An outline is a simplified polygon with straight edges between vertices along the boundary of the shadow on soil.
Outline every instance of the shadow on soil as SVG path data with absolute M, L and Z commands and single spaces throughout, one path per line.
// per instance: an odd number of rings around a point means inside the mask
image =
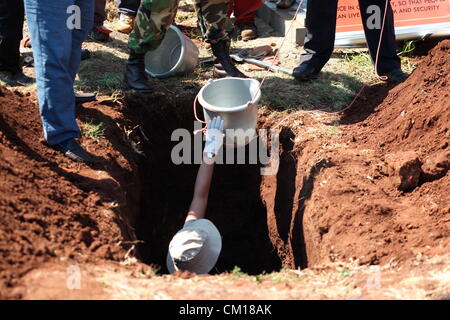
M 171 135 L 174 129 L 185 128 L 190 132 L 191 146 L 200 136 L 193 138 L 194 119 L 192 107 L 193 95 L 188 94 L 173 101 L 167 96 L 146 98 L 140 95 L 128 94 L 125 100 L 132 117 L 140 120 L 148 140 L 144 148 L 146 158 L 140 164 L 142 176 L 142 193 L 141 208 L 136 229 L 138 237 L 145 242 L 139 248 L 140 257 L 144 262 L 161 266 L 161 271 L 166 273 L 165 262 L 168 246 L 172 237 L 183 225 L 192 196 L 198 164 L 186 164 L 174 165 L 171 159 L 171 150 L 179 141 L 171 141 Z M 281 269 L 281 263 L 268 236 L 267 214 L 260 195 L 261 174 L 259 164 L 230 164 L 224 165 L 216 164 L 206 217 L 214 222 L 221 233 L 223 241 L 223 248 L 214 272 L 232 271 L 235 266 L 239 266 L 245 273 L 254 274 Z
M 83 175 L 67 171 L 62 168 L 56 163 L 42 156 L 34 150 L 16 134 L 16 130 L 10 127 L 6 121 L 0 115 L 0 126 L 7 137 L 16 144 L 20 151 L 29 157 L 39 162 L 48 163 L 47 167 L 60 176 L 65 178 L 82 190 L 89 192 L 94 191 L 99 193 L 102 202 L 119 201 L 121 205 L 125 205 L 133 202 L 128 199 L 112 199 L 110 193 L 111 186 L 117 183 L 109 179 L 92 179 Z M 100 157 L 95 157 L 97 162 L 89 167 L 95 170 L 105 170 L 117 181 L 122 181 L 121 177 L 117 177 L 116 173 L 122 171 L 118 168 L 118 164 L 111 160 Z M 124 241 L 131 241 L 135 240 L 133 233 L 128 226 L 120 221 L 119 217 L 123 219 L 122 212 L 116 211 L 117 214 L 115 218 L 116 222 L 120 227 Z M 92 219 L 88 216 L 80 213 L 79 217 L 79 221 L 86 225 L 98 230 L 96 221 Z
M 275 110 L 282 111 L 313 110 L 321 110 L 335 112 L 345 108 L 352 100 L 356 92 L 362 87 L 363 83 L 352 77 L 342 74 L 338 74 L 327 72 L 321 72 L 317 79 L 309 81 L 299 81 L 293 78 L 289 78 L 281 77 L 276 74 L 271 74 L 265 81 L 262 87 L 262 100 L 261 104 L 266 105 Z
M 376 107 L 381 104 L 384 99 L 385 99 L 389 92 L 394 86 L 393 84 L 383 83 L 379 83 L 374 85 L 368 86 L 363 90 L 351 108 L 344 112 L 339 122 L 344 125 L 357 123 L 363 121 L 374 112 Z
M 269 207 L 273 205 L 273 217 L 269 219 L 268 212 L 267 199 L 262 199 L 260 164 L 239 164 L 216 165 L 206 217 L 215 223 L 223 238 L 223 250 L 214 271 L 218 273 L 232 270 L 237 265 L 246 273 L 253 274 L 278 270 L 283 266 L 294 268 L 299 267 L 305 268 L 308 264 L 303 229 L 304 204 L 310 197 L 315 176 L 325 164 L 319 163 L 308 172 L 304 172 L 304 177 L 297 182 L 298 162 L 298 155 L 293 152 L 295 135 L 290 129 L 284 128 L 280 135 L 281 152 L 279 170 L 276 177 L 275 194 Z M 144 146 L 145 159 L 139 164 L 142 182 L 141 207 L 136 226 L 137 237 L 145 243 L 139 246 L 139 255 L 144 262 L 161 266 L 161 272 L 166 272 L 165 261 L 169 243 L 175 233 L 182 227 L 192 197 L 198 164 L 185 164 L 175 165 L 171 158 L 172 148 L 180 142 L 171 140 L 171 134 L 175 129 L 184 128 L 189 132 L 191 150 L 195 150 L 194 141 L 202 136 L 193 136 L 194 120 L 192 105 L 194 97 L 200 86 L 192 83 L 190 90 L 175 96 L 169 92 L 147 96 L 130 92 L 126 93 L 125 99 L 126 109 L 129 117 L 142 127 L 147 140 Z M 352 91 L 333 85 L 340 78 L 330 73 L 323 73 L 315 83 L 309 83 L 303 90 L 309 93 L 313 92 L 322 103 L 322 107 L 336 108 L 336 92 L 347 100 L 353 98 Z M 283 88 L 295 80 L 278 78 L 267 80 L 267 84 Z M 292 94 L 298 96 L 302 94 L 302 84 L 296 82 Z M 269 235 L 269 228 L 277 228 L 276 235 Z M 373 106 L 367 109 L 365 115 L 372 111 L 377 102 L 373 100 Z M 349 77 L 348 82 L 355 80 Z M 362 85 L 355 81 L 355 85 Z

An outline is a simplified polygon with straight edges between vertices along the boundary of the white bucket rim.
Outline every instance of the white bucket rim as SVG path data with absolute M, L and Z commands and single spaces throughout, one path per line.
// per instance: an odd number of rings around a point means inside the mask
M 181 50 L 179 58 L 177 62 L 170 70 L 163 73 L 155 73 L 150 70 L 146 67 L 145 70 L 151 77 L 160 78 L 164 78 L 173 74 L 173 71 L 176 70 L 181 63 L 185 54 L 186 36 L 182 33 L 180 29 L 173 25 L 170 25 L 168 29 L 172 29 L 177 35 L 181 43 Z
M 237 79 L 247 81 L 251 81 L 256 82 L 259 88 L 260 83 L 258 80 L 250 78 L 230 77 L 220 79 L 212 80 L 208 80 L 207 84 L 201 88 L 198 94 L 198 98 L 200 105 L 210 111 L 215 112 L 236 112 L 244 110 L 248 107 L 248 103 L 242 105 L 226 107 L 215 106 L 210 104 L 204 100 L 203 96 L 203 92 L 207 86 L 213 83 L 233 79 Z M 251 100 L 258 104 L 261 96 L 261 90 L 258 90 L 255 97 Z

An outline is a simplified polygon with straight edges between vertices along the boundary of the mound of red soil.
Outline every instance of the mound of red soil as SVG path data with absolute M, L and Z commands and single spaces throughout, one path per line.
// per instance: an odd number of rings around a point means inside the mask
M 42 143 L 42 130 L 36 103 L 19 93 L 0 88 L 0 283 L 0 297 L 20 296 L 19 291 L 12 290 L 18 283 L 21 276 L 41 263 L 55 259 L 70 258 L 72 264 L 103 258 L 115 260 L 122 259 L 126 251 L 118 245 L 119 241 L 130 238 L 130 232 L 125 223 L 119 220 L 121 216 L 130 213 L 134 209 L 127 206 L 122 185 L 125 181 L 129 184 L 133 181 L 133 164 L 125 159 L 132 159 L 131 152 L 125 148 L 120 135 L 114 134 L 115 122 L 121 123 L 119 113 L 105 112 L 110 109 L 100 103 L 84 107 L 79 107 L 79 118 L 94 118 L 103 122 L 108 133 L 108 139 L 95 140 L 85 137 L 83 145 L 100 160 L 94 167 L 73 163 Z
M 383 152 L 388 152 L 402 150 L 414 150 L 423 156 L 447 148 L 450 138 L 450 89 L 450 40 L 446 40 L 439 43 L 422 61 L 406 81 L 393 88 L 387 97 L 361 125 L 362 129 L 359 137 L 372 147 L 380 147 Z
M 369 88 L 348 115 L 339 120 L 345 125 L 337 128 L 342 131 L 341 138 L 314 136 L 310 137 L 299 128 L 297 134 L 280 141 L 285 150 L 280 159 L 280 169 L 276 177 L 264 177 L 262 184 L 262 196 L 267 209 L 270 238 L 287 267 L 307 266 L 341 260 L 358 259 L 360 263 L 380 264 L 392 261 L 400 262 L 419 254 L 432 255 L 446 253 L 450 248 L 450 151 L 448 147 L 450 138 L 450 110 L 449 106 L 450 90 L 450 39 L 439 43 L 420 64 L 407 80 L 390 90 L 387 85 L 377 85 Z M 295 147 L 290 141 L 296 141 Z

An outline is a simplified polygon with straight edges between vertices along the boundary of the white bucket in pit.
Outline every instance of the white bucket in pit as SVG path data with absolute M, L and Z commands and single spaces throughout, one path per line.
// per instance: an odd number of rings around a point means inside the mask
M 183 75 L 188 74 L 193 72 L 198 63 L 199 51 L 194 42 L 183 34 L 177 27 L 171 25 L 167 30 L 163 41 L 157 49 L 147 52 L 145 59 L 145 65 L 146 71 L 150 76 L 158 78 L 166 78 L 172 76 Z
M 256 135 L 257 111 L 257 104 L 260 102 L 261 92 L 259 88 L 260 84 L 257 80 L 253 79 L 237 78 L 224 78 L 216 80 L 209 80 L 207 84 L 201 89 L 198 95 L 198 99 L 203 108 L 205 120 L 207 122 L 216 116 L 220 116 L 224 121 L 224 129 L 234 129 L 233 131 L 225 130 L 227 143 L 234 143 L 236 147 L 240 147 L 249 143 Z

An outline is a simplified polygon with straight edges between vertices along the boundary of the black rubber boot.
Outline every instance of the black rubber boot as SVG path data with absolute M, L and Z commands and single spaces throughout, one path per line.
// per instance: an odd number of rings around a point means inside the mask
M 398 83 L 404 81 L 407 77 L 407 76 L 399 67 L 388 72 L 380 74 L 380 76 L 385 76 L 387 77 L 387 81 L 395 83 Z
M 75 97 L 75 103 L 78 104 L 86 103 L 91 102 L 96 100 L 96 94 L 92 93 L 74 93 Z
M 247 76 L 242 73 L 235 67 L 233 62 L 229 55 L 229 49 L 226 40 L 221 40 L 211 44 L 211 48 L 214 55 L 217 59 L 217 62 L 219 62 L 223 69 L 227 74 L 228 76 L 233 77 L 247 78 Z
M 297 80 L 302 81 L 306 81 L 311 80 L 317 78 L 318 75 L 320 71 L 320 69 L 318 69 L 306 62 L 303 62 L 297 67 L 293 69 L 293 75 Z
M 20 68 L 17 70 L 12 72 L 8 71 L 6 75 L 4 75 L 0 76 L 1 79 L 6 82 L 7 85 L 12 86 L 25 86 L 33 84 L 36 80 L 25 75 L 24 75 Z
M 18 85 L 25 86 L 33 84 L 35 81 L 36 80 L 32 78 L 27 76 L 20 70 L 10 74 L 12 75 L 10 76 L 8 81 L 12 84 L 10 85 Z
M 294 0 L 278 0 L 276 4 L 277 6 L 277 8 L 283 9 L 287 9 L 291 7 L 296 1 Z
M 147 76 L 145 72 L 145 61 L 144 63 L 145 54 L 138 54 L 131 50 L 130 49 L 130 54 L 127 62 L 125 71 L 124 75 L 124 79 L 129 88 L 133 89 L 138 91 L 147 92 L 151 91 L 151 87 L 149 85 Z

